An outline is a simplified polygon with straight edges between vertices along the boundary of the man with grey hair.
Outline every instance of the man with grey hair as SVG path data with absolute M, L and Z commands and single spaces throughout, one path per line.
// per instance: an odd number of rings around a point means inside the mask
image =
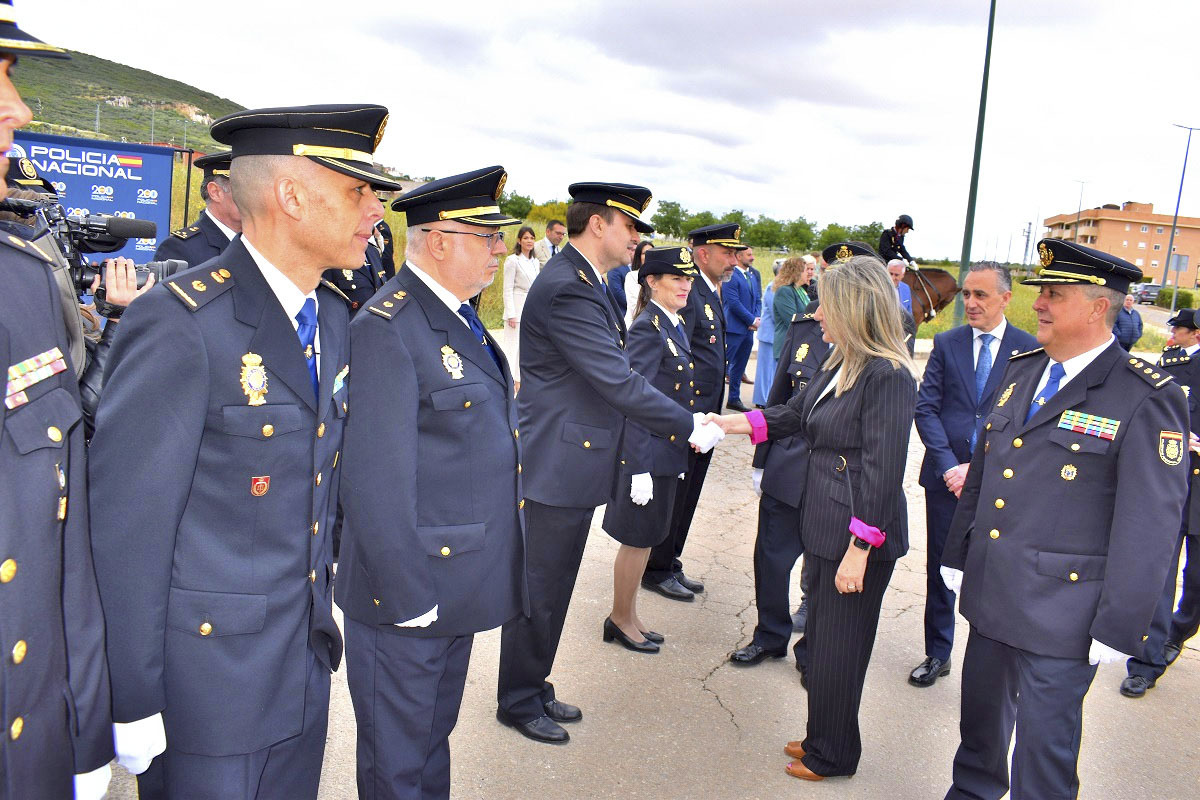
M 905 261 L 898 259 L 892 259 L 887 264 L 887 270 L 892 281 L 896 287 L 899 300 L 901 307 L 911 315 L 912 313 L 912 301 L 911 290 L 909 286 L 903 282 L 903 278 L 908 267 Z
M 165 281 L 130 307 L 113 347 L 89 461 L 94 559 L 105 617 L 118 759 L 136 774 L 141 798 L 316 798 L 326 735 L 331 672 L 341 663 L 342 639 L 332 613 L 332 536 L 336 517 L 343 425 L 348 412 L 349 346 L 347 306 L 318 282 L 326 267 L 357 267 L 383 208 L 371 189 L 400 187 L 372 166 L 372 153 L 383 132 L 388 110 L 380 106 L 315 106 L 238 112 L 214 123 L 213 138 L 232 147 L 231 188 L 243 221 L 243 235 L 217 257 Z
M 242 226 L 241 215 L 233 198 L 230 179 L 231 153 L 227 151 L 201 157 L 194 162 L 194 166 L 202 170 L 200 194 L 206 205 L 193 224 L 175 231 L 160 244 L 155 253 L 155 260 L 181 259 L 193 267 L 220 254 L 241 231 Z
M 918 482 L 925 489 L 927 544 L 927 592 L 924 619 L 925 660 L 910 673 L 909 683 L 926 688 L 949 673 L 954 631 L 955 594 L 943 584 L 938 570 L 949 529 L 986 411 L 993 405 L 1008 358 L 1038 346 L 1035 337 L 1007 322 L 1004 313 L 1013 295 L 1009 271 L 994 262 L 973 263 L 963 282 L 962 292 L 967 322 L 962 326 L 936 335 L 918 395 L 915 416 L 917 430 L 926 448 Z

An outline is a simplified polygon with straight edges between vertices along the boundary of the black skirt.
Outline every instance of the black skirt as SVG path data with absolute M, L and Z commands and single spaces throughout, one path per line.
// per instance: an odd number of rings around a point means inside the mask
M 602 524 L 603 529 L 619 543 L 633 547 L 646 548 L 653 547 L 665 541 L 668 535 L 676 490 L 681 481 L 675 476 L 653 477 L 653 497 L 645 506 L 635 505 L 630 498 L 632 475 L 622 471 L 618 482 L 616 495 L 607 505 Z

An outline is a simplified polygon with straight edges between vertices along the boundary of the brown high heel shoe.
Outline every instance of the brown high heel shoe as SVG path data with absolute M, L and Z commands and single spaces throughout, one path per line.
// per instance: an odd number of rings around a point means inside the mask
M 804 765 L 802 761 L 797 760 L 786 765 L 785 770 L 789 775 L 805 780 L 815 782 L 822 781 L 826 778 L 813 772 Z
M 801 741 L 791 741 L 786 744 L 784 748 L 785 754 L 795 759 L 802 759 L 806 754 Z

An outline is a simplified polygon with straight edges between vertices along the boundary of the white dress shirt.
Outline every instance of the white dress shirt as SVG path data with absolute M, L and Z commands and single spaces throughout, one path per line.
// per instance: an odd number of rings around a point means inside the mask
M 312 299 L 319 306 L 315 289 L 307 294 L 303 293 L 292 280 L 280 271 L 257 250 L 248 239 L 243 236 L 241 241 L 249 253 L 292 324 L 294 330 L 298 330 L 299 323 L 296 318 L 307 299 Z M 318 324 L 313 346 L 318 376 L 320 373 L 320 330 Z
M 1114 337 L 1110 335 L 1107 341 L 1101 345 L 1077 356 L 1061 362 L 1065 373 L 1059 384 L 1059 391 L 1115 341 Z M 1046 366 L 1032 396 L 1037 397 L 1048 383 L 1050 369 L 1055 362 L 1052 358 Z
M 438 299 L 445 304 L 460 322 L 470 330 L 470 324 L 459 314 L 459 310 L 465 301 L 459 300 L 455 295 L 410 261 L 405 261 L 402 268 L 408 269 L 429 288 Z
M 976 329 L 972 329 L 973 337 L 973 365 L 977 368 L 979 361 L 979 355 L 981 348 L 981 337 L 985 334 L 989 334 L 993 336 L 993 340 L 989 344 L 989 348 L 991 355 L 991 362 L 994 369 L 997 362 L 999 352 L 1000 342 L 1006 330 L 1007 324 L 1007 320 L 1002 316 L 1000 323 L 990 331 L 983 331 Z
M 651 299 L 651 303 L 658 308 L 670 319 L 673 326 L 678 327 L 680 324 L 680 319 L 677 313 L 668 310 L 655 300 Z
M 219 229 L 231 242 L 238 234 L 219 220 L 206 209 L 203 212 Z

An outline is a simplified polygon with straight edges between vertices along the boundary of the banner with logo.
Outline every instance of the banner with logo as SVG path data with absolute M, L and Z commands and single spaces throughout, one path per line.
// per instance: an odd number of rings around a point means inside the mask
M 53 185 L 60 201 L 69 215 L 105 214 L 154 221 L 158 227 L 157 238 L 131 240 L 120 250 L 111 254 L 87 256 L 93 260 L 121 256 L 143 263 L 152 259 L 158 242 L 170 234 L 170 214 L 174 149 L 162 147 L 16 131 L 13 145 L 8 154 L 10 175 L 23 174 L 30 179 L 29 169 Z

